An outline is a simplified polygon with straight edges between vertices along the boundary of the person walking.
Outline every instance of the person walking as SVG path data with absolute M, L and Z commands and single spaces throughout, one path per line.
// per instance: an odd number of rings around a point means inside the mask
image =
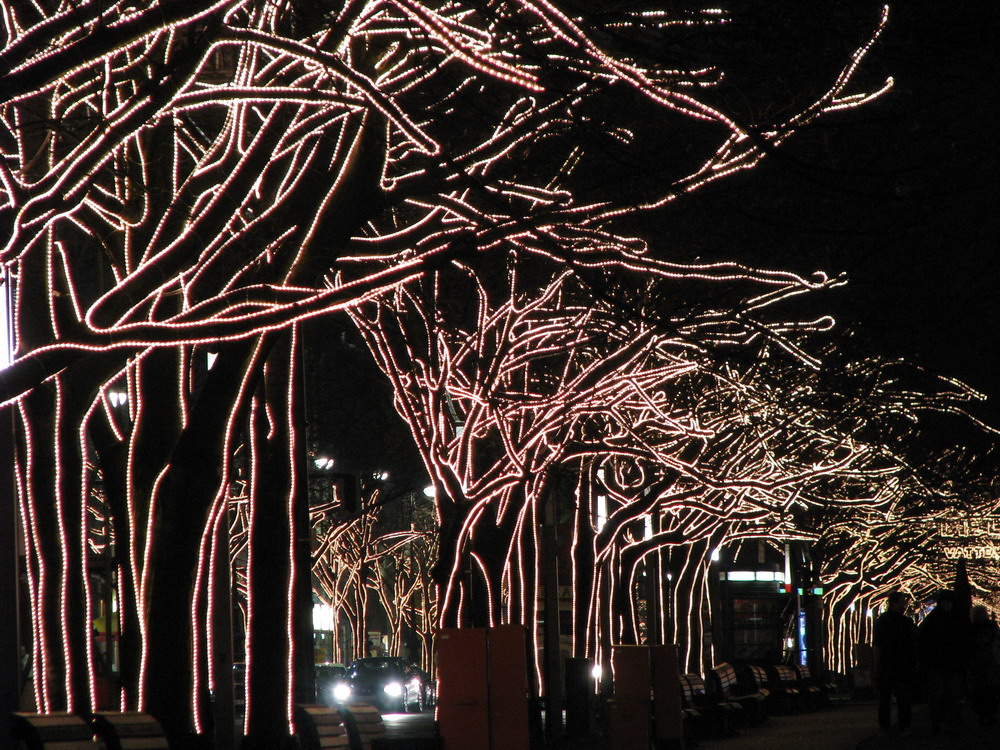
M 981 726 L 997 725 L 998 689 L 1000 685 L 1000 662 L 997 657 L 999 627 L 990 619 L 986 606 L 978 605 L 971 609 L 971 625 L 970 692 L 970 704 L 977 715 Z
M 925 676 L 925 687 L 932 734 L 939 734 L 943 730 L 950 735 L 957 734 L 961 721 L 961 703 L 968 659 L 968 651 L 970 624 L 968 619 L 954 610 L 955 597 L 953 591 L 942 589 L 936 595 L 936 607 L 923 619 L 918 628 L 918 648 L 920 664 Z
M 912 716 L 913 685 L 916 668 L 917 626 L 905 613 L 908 601 L 907 595 L 900 591 L 892 591 L 888 597 L 887 608 L 875 621 L 873 635 L 874 667 L 874 679 L 878 700 L 878 721 L 880 729 L 886 734 L 891 728 L 891 703 L 894 695 L 897 708 L 897 726 L 902 734 L 909 735 Z

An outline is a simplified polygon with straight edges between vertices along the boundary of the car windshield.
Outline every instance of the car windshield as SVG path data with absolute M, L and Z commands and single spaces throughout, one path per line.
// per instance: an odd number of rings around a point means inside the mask
M 384 672 L 392 670 L 398 670 L 400 666 L 397 660 L 389 658 L 374 658 L 359 661 L 354 663 L 351 670 L 354 675 L 365 672 L 370 673 L 375 673 Z

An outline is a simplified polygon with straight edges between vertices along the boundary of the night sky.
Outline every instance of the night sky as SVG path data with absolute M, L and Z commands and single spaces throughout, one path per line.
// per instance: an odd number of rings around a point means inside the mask
M 894 91 L 867 107 L 834 116 L 801 135 L 752 172 L 699 193 L 683 203 L 683 216 L 668 217 L 670 243 L 700 246 L 709 257 L 729 257 L 808 273 L 812 269 L 847 273 L 850 285 L 828 295 L 822 303 L 836 315 L 840 332 L 850 332 L 868 350 L 916 362 L 941 375 L 958 378 L 990 396 L 990 402 L 976 413 L 1000 427 L 1000 327 L 997 141 L 998 81 L 991 3 L 947 2 L 894 4 L 886 33 L 865 64 L 863 82 L 895 77 Z M 798 49 L 786 33 L 785 58 L 790 69 L 782 83 L 796 84 L 795 73 L 823 76 L 820 53 L 809 55 L 810 37 L 803 37 Z M 864 25 L 863 10 L 827 35 L 846 37 Z M 783 75 L 774 68 L 757 72 L 772 80 Z M 741 22 L 741 11 L 736 10 L 733 24 Z
M 941 375 L 958 378 L 991 397 L 972 412 L 1000 428 L 1000 329 L 997 147 L 993 124 L 997 119 L 999 83 L 993 70 L 993 25 L 979 14 L 979 3 L 905 3 L 893 8 L 887 31 L 864 64 L 858 83 L 876 87 L 890 74 L 896 79 L 892 92 L 870 105 L 836 115 L 799 134 L 755 170 L 717 183 L 682 200 L 658 216 L 642 217 L 638 229 L 666 256 L 738 261 L 807 274 L 817 269 L 848 275 L 848 285 L 816 296 L 811 314 L 833 313 L 839 324 L 828 340 L 851 336 L 851 351 L 905 358 Z M 867 34 L 877 17 L 878 4 L 865 1 L 782 6 L 782 17 L 775 17 L 773 0 L 755 0 L 734 7 L 730 36 L 706 35 L 706 60 L 731 53 L 723 66 L 730 72 L 719 95 L 731 106 L 747 101 L 748 111 L 777 106 L 786 92 L 798 92 L 798 105 L 829 84 L 851 51 Z M 421 474 L 416 460 L 404 461 L 406 434 L 396 423 L 391 447 L 380 447 L 389 463 L 411 465 L 413 475 Z M 324 388 L 314 411 L 327 414 L 323 399 L 335 393 L 337 402 L 368 403 L 362 399 L 344 399 L 346 384 Z M 372 440 L 338 435 L 332 442 L 342 447 L 368 445 Z M 370 416 L 355 414 L 332 432 L 368 423 Z M 373 457 L 344 455 L 347 464 L 369 465 Z

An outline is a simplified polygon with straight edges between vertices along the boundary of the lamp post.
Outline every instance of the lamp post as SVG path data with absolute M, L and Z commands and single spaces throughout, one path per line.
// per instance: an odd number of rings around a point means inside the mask
M 14 417 L 12 408 L 0 408 L 0 612 L 0 681 L 0 748 L 11 747 L 10 717 L 12 712 L 20 709 L 20 645 L 19 622 L 17 517 L 14 478 Z M 13 344 L 11 335 L 11 287 L 6 276 L 0 274 L 0 374 L 11 363 Z

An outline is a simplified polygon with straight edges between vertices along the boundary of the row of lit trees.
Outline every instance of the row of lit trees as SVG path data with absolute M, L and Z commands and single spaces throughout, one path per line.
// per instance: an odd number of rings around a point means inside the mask
M 711 626 L 709 583 L 711 552 L 744 539 L 821 541 L 834 610 L 844 591 L 835 578 L 856 575 L 866 583 L 847 597 L 849 605 L 878 579 L 895 580 L 929 551 L 872 524 L 906 507 L 912 515 L 934 500 L 945 505 L 949 472 L 929 481 L 911 446 L 922 425 L 921 413 L 959 412 L 975 395 L 959 384 L 934 379 L 903 363 L 866 360 L 818 367 L 805 351 L 824 321 L 769 323 L 772 307 L 809 287 L 803 280 L 723 266 L 662 270 L 649 261 L 636 275 L 610 263 L 598 272 L 551 273 L 514 257 L 485 278 L 460 265 L 408 285 L 353 314 L 396 392 L 397 408 L 408 422 L 437 488 L 442 540 L 438 571 L 444 624 L 518 622 L 528 626 L 539 654 L 544 557 L 555 553 L 542 539 L 545 525 L 572 520 L 572 611 L 576 655 L 606 659 L 610 645 L 640 640 L 640 619 L 656 622 L 658 638 L 682 644 L 682 663 L 697 671 L 712 662 L 703 635 Z M 646 563 L 667 552 L 673 581 L 656 595 L 661 612 L 640 617 L 638 587 Z M 833 554 L 834 540 L 844 528 L 865 538 L 883 564 L 844 565 L 866 547 L 852 542 L 844 555 Z M 704 295 L 724 277 L 729 283 L 718 307 L 686 308 L 683 295 Z
M 387 523 L 378 492 L 372 492 L 358 513 L 346 516 L 339 501 L 309 509 L 314 538 L 312 564 L 315 591 L 321 603 L 330 607 L 336 631 L 345 623 L 351 630 L 351 649 L 337 637 L 333 642 L 332 662 L 346 663 L 368 655 L 366 645 L 371 613 L 371 599 L 375 596 L 389 627 L 388 651 L 392 654 L 402 654 L 408 633 L 421 642 L 420 654 L 421 666 L 428 672 L 432 671 L 433 659 L 432 637 L 436 624 L 436 596 L 430 571 L 436 559 L 436 537 L 432 528 L 422 528 L 421 514 L 411 507 L 409 529 L 398 529 Z
M 814 552 L 818 556 L 828 615 L 826 623 L 829 667 L 846 674 L 854 664 L 854 645 L 871 641 L 874 619 L 893 590 L 905 591 L 911 598 L 919 616 L 923 614 L 937 589 L 954 587 L 958 566 L 967 562 L 961 555 L 950 555 L 947 545 L 962 544 L 962 539 L 941 537 L 942 526 L 957 519 L 991 518 L 996 515 L 998 494 L 995 478 L 969 476 L 970 455 L 958 457 L 938 457 L 928 463 L 940 464 L 941 479 L 931 484 L 913 475 L 896 490 L 894 501 L 880 507 L 860 509 L 852 514 L 820 514 L 810 522 L 817 530 Z M 996 559 L 968 560 L 972 598 L 996 611 L 995 584 L 998 574 Z
M 799 472 L 795 477 L 715 464 L 744 453 L 708 444 L 722 430 L 698 411 L 699 401 L 712 401 L 723 416 L 735 413 L 732 386 L 717 370 L 718 350 L 737 349 L 750 361 L 769 345 L 800 352 L 787 333 L 817 324 L 768 323 L 764 309 L 810 286 L 804 280 L 729 266 L 662 269 L 647 261 L 641 275 L 607 269 L 582 277 L 563 270 L 546 280 L 537 267 L 514 259 L 485 278 L 459 266 L 406 288 L 355 314 L 381 366 L 396 388 L 398 409 L 408 421 L 438 491 L 442 552 L 438 566 L 443 622 L 524 622 L 539 639 L 540 530 L 545 514 L 573 506 L 577 563 L 573 584 L 580 649 L 592 655 L 604 622 L 603 643 L 634 641 L 637 636 L 630 585 L 644 556 L 660 546 L 701 543 L 732 518 L 767 517 L 787 504 L 782 486 L 830 471 L 824 464 Z M 760 285 L 769 292 L 740 300 L 740 305 L 662 316 L 671 296 L 680 303 L 692 285 L 709 287 L 739 275 L 754 294 Z M 621 299 L 595 297 L 593 289 L 646 284 L 630 312 Z M 608 497 L 608 524 L 596 530 L 593 495 Z M 646 518 L 675 518 L 649 540 L 641 538 Z M 759 507 L 751 510 L 748 496 L 760 490 Z
M 232 1 L 25 3 L 4 0 L 0 80 L 0 267 L 13 292 L 17 360 L 0 374 L 0 402 L 17 424 L 16 486 L 27 551 L 34 689 L 39 710 L 92 709 L 96 698 L 87 524 L 97 479 L 113 531 L 124 672 L 119 705 L 155 712 L 174 738 L 206 725 L 204 694 L 222 675 L 211 657 L 217 587 L 233 540 L 225 533 L 234 501 L 245 519 L 247 663 L 246 733 L 256 747 L 277 747 L 289 730 L 297 660 L 294 609 L 310 574 L 300 547 L 308 494 L 301 426 L 301 373 L 296 321 L 351 307 L 387 370 L 439 492 L 442 559 L 436 569 L 442 622 L 458 622 L 463 605 L 462 559 L 489 585 L 485 598 L 465 590 L 491 617 L 531 623 L 541 549 L 535 536 L 544 510 L 559 497 L 605 493 L 620 505 L 590 544 L 595 578 L 578 608 L 581 650 L 634 636 L 634 625 L 604 625 L 611 611 L 632 611 L 597 594 L 614 576 L 631 576 L 646 550 L 634 525 L 653 512 L 666 519 L 653 540 L 702 547 L 796 506 L 796 487 L 868 457 L 870 450 L 842 444 L 811 469 L 781 465 L 761 439 L 763 476 L 725 449 L 690 411 L 715 388 L 729 388 L 724 405 L 742 392 L 716 361 L 718 348 L 742 348 L 751 359 L 770 349 L 809 363 L 787 314 L 763 315 L 780 298 L 831 283 L 729 264 L 668 263 L 622 229 L 635 211 L 663 206 L 706 184 L 749 168 L 815 119 L 863 104 L 888 88 L 852 89 L 858 66 L 885 23 L 885 15 L 812 97 L 746 123 L 710 102 L 718 69 L 674 60 L 672 38 L 690 28 L 725 28 L 725 14 L 629 6 L 583 13 L 546 0 L 429 3 L 407 0 L 338 3 Z M 664 313 L 659 300 L 597 294 L 610 272 L 652 296 L 672 280 L 737 289 L 722 301 Z M 696 393 L 688 404 L 675 405 L 672 388 L 688 381 Z M 692 555 L 690 598 L 704 579 Z M 463 293 L 477 315 L 475 328 L 462 313 Z M 403 360 L 398 337 L 416 342 Z M 651 500 L 635 473 L 652 479 Z

